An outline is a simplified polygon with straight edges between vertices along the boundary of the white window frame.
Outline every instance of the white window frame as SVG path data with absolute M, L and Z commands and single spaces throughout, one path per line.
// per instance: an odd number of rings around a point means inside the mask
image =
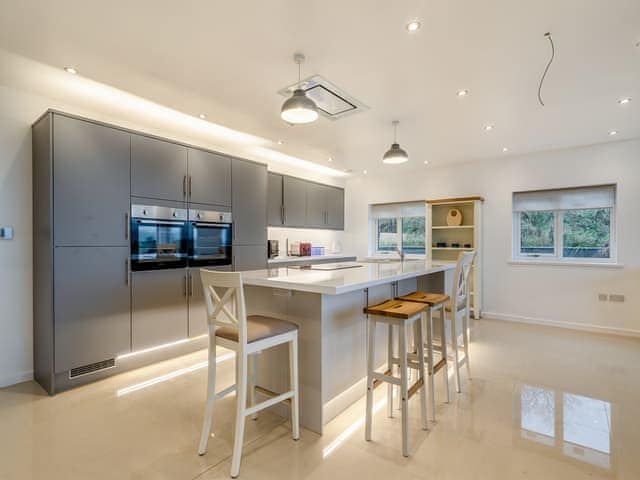
M 371 254 L 375 256 L 386 256 L 396 254 L 398 251 L 381 250 L 379 249 L 378 240 L 378 219 L 372 218 L 370 222 L 370 233 L 372 241 L 369 242 L 373 247 Z M 401 216 L 396 216 L 384 217 L 387 218 L 395 218 L 397 227 L 396 238 L 396 243 L 400 249 L 403 249 L 402 234 L 402 218 L 408 218 L 419 217 L 417 216 L 409 216 L 405 217 Z M 422 259 L 426 258 L 427 227 L 426 214 L 425 215 L 425 253 L 421 254 L 412 253 L 408 254 L 405 254 L 405 258 L 412 259 Z
M 543 263 L 586 264 L 617 264 L 617 224 L 616 220 L 617 204 L 611 207 L 610 224 L 610 258 L 587 258 L 563 257 L 562 255 L 564 248 L 563 243 L 564 213 L 568 210 L 544 210 L 554 212 L 554 254 L 521 254 L 521 212 L 517 211 L 513 212 L 513 244 L 512 260 L 520 262 Z

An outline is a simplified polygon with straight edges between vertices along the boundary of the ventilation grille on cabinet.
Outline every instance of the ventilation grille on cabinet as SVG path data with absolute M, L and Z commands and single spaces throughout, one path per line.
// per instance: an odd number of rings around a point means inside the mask
M 74 368 L 69 371 L 69 378 L 71 379 L 90 374 L 115 367 L 115 358 L 110 359 L 79 367 Z
M 319 75 L 313 75 L 301 81 L 300 86 L 315 103 L 320 113 L 327 118 L 334 120 L 353 113 L 368 110 L 367 106 L 321 76 Z M 288 98 L 299 85 L 295 83 L 278 91 L 278 93 Z

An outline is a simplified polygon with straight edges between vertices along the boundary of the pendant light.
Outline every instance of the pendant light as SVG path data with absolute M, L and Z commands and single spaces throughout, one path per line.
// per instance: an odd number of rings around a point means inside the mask
M 397 128 L 399 121 L 395 120 L 391 123 L 394 127 L 394 142 L 391 146 L 389 150 L 384 154 L 383 159 L 383 163 L 390 164 L 398 164 L 403 163 L 408 161 L 408 155 L 406 151 L 401 148 L 397 141 Z
M 294 91 L 292 96 L 283 103 L 281 110 L 281 118 L 288 123 L 293 124 L 304 124 L 314 122 L 318 117 L 318 113 L 316 105 L 311 99 L 307 97 L 305 91 L 301 88 L 300 73 L 301 65 L 305 59 L 304 55 L 297 52 L 294 56 L 294 60 L 298 65 L 298 86 Z

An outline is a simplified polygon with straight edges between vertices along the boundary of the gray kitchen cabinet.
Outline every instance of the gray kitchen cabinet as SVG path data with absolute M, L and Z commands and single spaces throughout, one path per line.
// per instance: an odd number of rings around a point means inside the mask
M 173 143 L 141 135 L 132 134 L 131 139 L 131 189 L 134 196 L 158 199 L 181 201 L 187 200 L 187 148 Z
M 233 249 L 233 266 L 235 271 L 241 271 L 263 269 L 267 268 L 267 251 L 266 244 L 256 245 L 234 246 Z
M 108 245 L 115 246 L 128 244 L 128 221 L 130 186 L 130 134 L 124 131 L 61 115 L 53 114 L 53 169 L 54 241 L 56 246 Z
M 232 195 L 231 192 L 232 181 L 231 164 L 231 158 L 220 154 L 216 154 L 193 148 L 188 148 L 188 184 L 187 188 L 189 201 L 196 203 L 226 206 L 231 206 Z
M 345 205 L 344 194 L 344 189 L 333 187 L 327 187 L 327 206 L 326 223 L 329 228 L 344 230 L 344 209 Z
M 294 227 L 306 227 L 306 187 L 308 182 L 294 177 L 283 176 L 283 193 L 284 215 L 284 225 Z
M 233 245 L 266 245 L 267 237 L 267 188 L 268 178 L 266 165 L 237 159 L 232 160 L 232 203 L 233 225 Z
M 128 247 L 56 247 L 54 251 L 54 269 L 55 293 L 54 308 L 55 372 L 62 372 L 79 367 L 115 358 L 118 355 L 130 351 L 130 294 L 128 274 Z
M 306 221 L 305 225 L 309 227 L 325 227 L 327 224 L 327 210 L 328 186 L 318 184 L 310 182 L 306 182 Z
M 268 177 L 267 206 L 267 218 L 269 226 L 282 226 L 284 221 L 283 214 L 283 176 L 275 173 L 269 172 Z
M 168 269 L 164 270 L 132 272 L 132 312 L 131 323 L 132 347 L 134 351 L 188 338 L 188 278 L 186 269 Z

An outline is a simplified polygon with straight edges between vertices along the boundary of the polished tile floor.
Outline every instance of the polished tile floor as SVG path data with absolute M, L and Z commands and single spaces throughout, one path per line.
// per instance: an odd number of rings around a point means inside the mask
M 410 458 L 400 455 L 400 415 L 387 419 L 383 389 L 378 389 L 372 442 L 364 442 L 363 423 L 364 404 L 361 400 L 329 424 L 323 437 L 303 429 L 300 442 L 292 442 L 287 422 L 275 415 L 264 412 L 257 421 L 247 421 L 241 479 L 519 479 L 640 479 L 640 341 L 482 319 L 474 327 L 472 350 L 473 381 L 464 383 L 462 394 L 452 396 L 452 404 L 443 404 L 444 392 L 438 390 L 437 424 L 431 423 L 431 431 L 420 430 L 417 396 L 411 406 Z M 32 381 L 0 390 L 0 480 L 61 479 L 228 479 L 234 415 L 233 395 L 219 402 L 208 453 L 200 458 L 196 452 L 205 392 L 204 352 L 200 352 L 118 376 L 49 398 Z M 234 359 L 223 357 L 218 365 L 221 387 L 231 383 Z

